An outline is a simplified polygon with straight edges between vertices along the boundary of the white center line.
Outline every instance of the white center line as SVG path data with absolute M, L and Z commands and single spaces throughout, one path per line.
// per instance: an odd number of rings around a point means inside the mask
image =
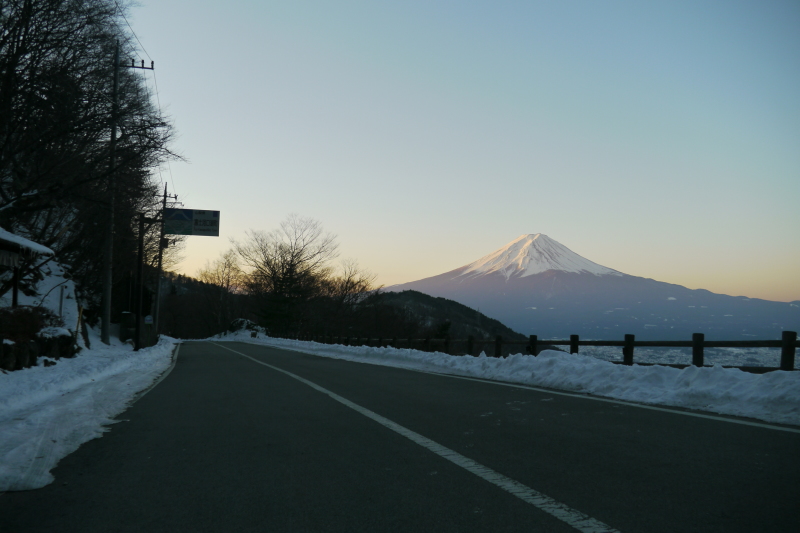
M 291 377 L 328 396 L 338 402 L 373 420 L 431 451 L 436 454 L 521 499 L 584 533 L 619 533 L 618 531 L 599 521 L 487 467 L 390 420 L 344 398 L 304 378 L 217 343 L 211 344 L 232 352 Z

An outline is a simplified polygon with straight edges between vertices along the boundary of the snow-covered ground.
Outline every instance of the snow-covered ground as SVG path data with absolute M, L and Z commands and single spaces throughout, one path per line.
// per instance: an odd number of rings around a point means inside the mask
M 550 351 L 542 352 L 539 356 L 513 355 L 505 359 L 457 356 L 404 349 L 341 346 L 263 337 L 252 340 L 248 331 L 210 339 L 214 342 L 239 341 L 272 346 L 344 360 L 517 383 L 591 394 L 643 403 L 676 406 L 800 426 L 800 372 L 774 372 L 758 375 L 721 367 L 676 369 L 657 366 L 621 366 L 593 357 Z M 0 491 L 40 488 L 54 480 L 49 472 L 61 458 L 75 450 L 84 442 L 100 436 L 141 392 L 146 390 L 171 367 L 175 339 L 164 338 L 157 346 L 135 352 L 127 345 L 104 346 L 95 336 L 91 350 L 84 350 L 75 358 L 61 360 L 51 367 L 39 366 L 19 371 L 0 374 Z
M 43 487 L 54 480 L 50 472 L 60 459 L 76 450 L 82 443 L 102 435 L 115 416 L 123 412 L 140 392 L 148 389 L 171 365 L 173 351 L 177 341 L 164 337 L 158 345 L 134 353 L 131 346 L 118 342 L 106 347 L 90 329 L 91 350 L 84 349 L 75 358 L 61 359 L 53 366 L 37 366 L 8 373 L 0 372 L 0 491 L 33 489 Z

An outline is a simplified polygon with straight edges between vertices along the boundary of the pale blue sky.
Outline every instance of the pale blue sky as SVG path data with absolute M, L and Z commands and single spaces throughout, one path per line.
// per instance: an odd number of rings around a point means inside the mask
M 342 258 L 353 257 L 387 284 L 410 281 L 460 267 L 526 233 L 544 233 L 592 261 L 631 274 L 729 294 L 783 300 L 800 299 L 800 2 L 669 1 L 661 2 L 358 1 L 316 2 L 143 0 L 128 18 L 155 65 L 161 105 L 173 118 L 180 136 L 174 146 L 190 163 L 174 163 L 162 173 L 189 208 L 221 210 L 221 238 L 190 237 L 181 270 L 190 275 L 251 229 L 272 229 L 291 212 L 314 218 L 339 237 Z

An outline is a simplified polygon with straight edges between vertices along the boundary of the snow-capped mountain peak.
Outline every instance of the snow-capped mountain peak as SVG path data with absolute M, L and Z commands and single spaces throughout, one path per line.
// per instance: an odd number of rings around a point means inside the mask
M 502 273 L 507 279 L 513 276 L 523 277 L 541 273 L 550 270 L 566 272 L 621 276 L 623 274 L 615 270 L 602 266 L 582 257 L 556 241 L 540 233 L 522 235 L 505 246 L 460 269 L 459 277 L 464 276 L 472 277 L 493 273 Z

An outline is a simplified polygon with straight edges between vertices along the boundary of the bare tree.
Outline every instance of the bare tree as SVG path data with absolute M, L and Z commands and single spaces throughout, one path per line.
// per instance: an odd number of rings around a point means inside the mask
M 235 251 L 229 250 L 212 263 L 207 262 L 205 267 L 198 272 L 198 279 L 207 285 L 203 294 L 207 320 L 211 330 L 217 333 L 225 330 L 235 318 L 243 318 L 245 307 L 243 290 L 244 282 L 244 274 L 239 266 L 238 257 Z
M 286 335 L 303 326 L 309 300 L 319 294 L 322 282 L 331 274 L 330 262 L 336 257 L 338 247 L 334 235 L 324 232 L 319 221 L 293 214 L 281 223 L 279 228 L 270 232 L 249 230 L 243 242 L 233 241 L 233 248 L 245 266 L 247 291 L 260 300 L 260 315 L 265 325 L 280 334 Z
M 376 275 L 366 270 L 360 268 L 356 260 L 352 259 L 342 261 L 339 272 L 335 275 L 329 277 L 323 282 L 320 296 L 329 299 L 334 309 L 334 315 L 343 318 L 354 311 L 368 296 L 381 288 L 375 285 Z

